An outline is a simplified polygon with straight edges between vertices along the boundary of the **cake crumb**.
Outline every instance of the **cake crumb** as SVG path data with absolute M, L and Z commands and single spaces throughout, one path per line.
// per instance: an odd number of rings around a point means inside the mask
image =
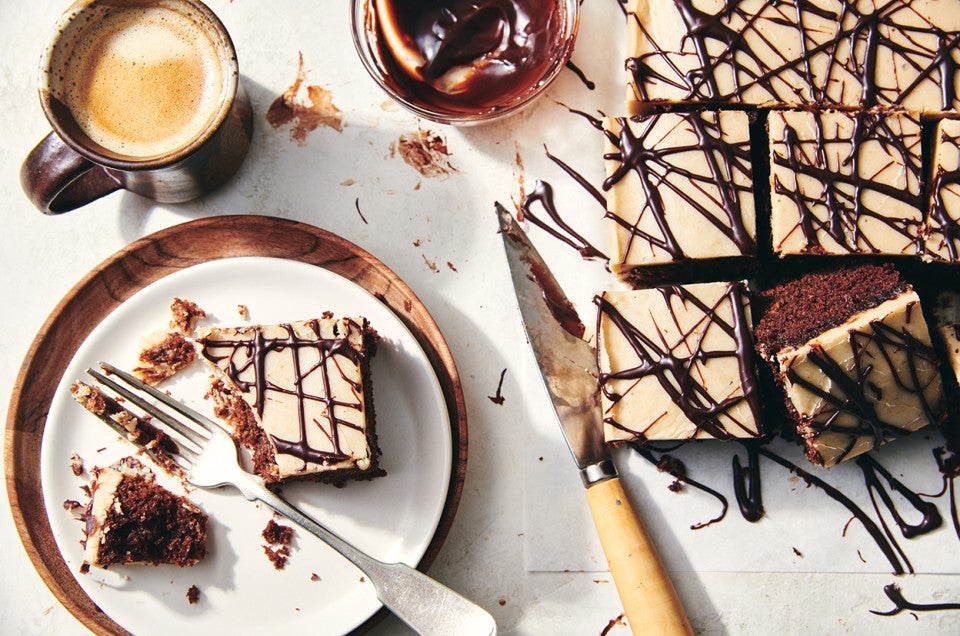
M 792 549 L 795 555 L 802 558 L 803 556 L 802 552 L 800 551 L 795 547 L 792 548 Z
M 238 316 L 243 320 L 247 320 L 249 317 L 249 309 L 247 305 L 243 304 L 237 304 L 237 310 Z
M 70 465 L 71 471 L 75 476 L 79 476 L 83 474 L 84 470 L 84 466 L 83 459 L 75 452 L 70 455 Z
M 206 312 L 195 303 L 191 301 L 175 297 L 170 306 L 171 316 L 169 321 L 169 325 L 171 329 L 183 335 L 190 335 L 195 329 L 198 321 L 206 316 Z
M 166 334 L 144 348 L 140 353 L 138 359 L 141 364 L 133 369 L 133 374 L 149 385 L 155 385 L 171 377 L 189 365 L 195 360 L 196 354 L 193 344 L 186 340 L 182 333 L 175 331 Z
M 600 632 L 600 636 L 606 636 L 614 627 L 618 625 L 625 625 L 623 622 L 624 614 L 621 613 L 620 615 L 610 620 L 604 629 Z
M 280 545 L 287 546 L 291 544 L 294 533 L 294 528 L 277 523 L 272 517 L 262 532 L 262 537 L 269 543 L 273 545 Z
M 310 580 L 314 582 L 320 581 L 321 580 L 318 574 L 314 573 L 311 573 L 311 575 Z
M 191 585 L 188 589 L 186 595 L 189 604 L 193 604 L 197 603 L 200 597 L 201 593 L 199 588 L 195 585 Z
M 83 507 L 81 503 L 75 500 L 68 499 L 63 502 L 63 508 L 68 511 L 76 510 Z
M 278 549 L 274 549 L 267 545 L 261 547 L 263 547 L 264 552 L 272 563 L 276 570 L 282 570 L 285 568 L 290 552 L 288 546 L 282 546 Z
M 359 580 L 360 583 L 365 583 L 366 581 L 365 577 L 363 576 L 361 576 Z
M 79 571 L 81 574 L 85 574 L 89 573 L 91 567 L 89 563 L 85 561 L 80 567 Z
M 498 603 L 500 606 L 504 606 L 507 604 L 507 600 L 504 598 L 502 597 L 498 599 Z

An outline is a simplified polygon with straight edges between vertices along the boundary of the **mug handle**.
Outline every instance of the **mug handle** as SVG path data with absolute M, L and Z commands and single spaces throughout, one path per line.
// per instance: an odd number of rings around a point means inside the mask
M 32 150 L 22 165 L 20 175 L 22 188 L 35 206 L 42 212 L 49 215 L 58 214 L 78 208 L 122 188 L 121 182 L 102 167 L 86 159 L 71 148 L 55 133 L 51 132 Z

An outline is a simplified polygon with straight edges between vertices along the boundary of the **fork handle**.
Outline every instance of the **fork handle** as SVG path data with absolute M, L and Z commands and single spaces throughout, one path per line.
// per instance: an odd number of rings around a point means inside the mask
M 404 563 L 387 564 L 368 555 L 329 530 L 278 495 L 251 479 L 241 489 L 247 498 L 255 498 L 319 538 L 358 567 L 372 583 L 381 602 L 397 616 L 420 634 L 427 635 L 453 634 L 473 636 L 491 636 L 497 633 L 496 624 L 492 616 L 482 608 L 445 586 Z

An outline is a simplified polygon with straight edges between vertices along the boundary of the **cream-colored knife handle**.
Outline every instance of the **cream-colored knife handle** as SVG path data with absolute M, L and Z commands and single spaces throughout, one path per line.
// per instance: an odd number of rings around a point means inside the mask
M 692 630 L 678 596 L 639 517 L 630 502 L 619 476 L 590 485 L 585 492 L 607 561 L 622 602 L 627 619 L 634 635 L 692 635 Z

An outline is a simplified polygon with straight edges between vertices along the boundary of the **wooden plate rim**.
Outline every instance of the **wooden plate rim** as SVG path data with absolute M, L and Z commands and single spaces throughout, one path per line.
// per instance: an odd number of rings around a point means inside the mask
M 176 271 L 208 261 L 237 256 L 268 256 L 300 261 L 322 267 L 359 284 L 392 309 L 419 341 L 438 376 L 449 416 L 453 448 L 450 483 L 440 523 L 417 568 L 424 571 L 431 565 L 449 532 L 459 504 L 466 473 L 468 435 L 465 402 L 456 364 L 437 324 L 411 289 L 389 268 L 365 250 L 335 234 L 305 223 L 264 215 L 229 215 L 203 218 L 181 223 L 137 240 L 105 260 L 85 276 L 64 296 L 43 324 L 27 352 L 14 385 L 6 421 L 4 449 L 6 487 L 15 525 L 24 547 L 39 575 L 58 600 L 82 623 L 95 634 L 130 634 L 98 608 L 75 580 L 55 543 L 44 506 L 39 467 L 42 435 L 53 394 L 70 360 L 94 327 L 125 300 L 145 286 Z M 383 607 L 355 631 L 364 632 L 389 613 Z

